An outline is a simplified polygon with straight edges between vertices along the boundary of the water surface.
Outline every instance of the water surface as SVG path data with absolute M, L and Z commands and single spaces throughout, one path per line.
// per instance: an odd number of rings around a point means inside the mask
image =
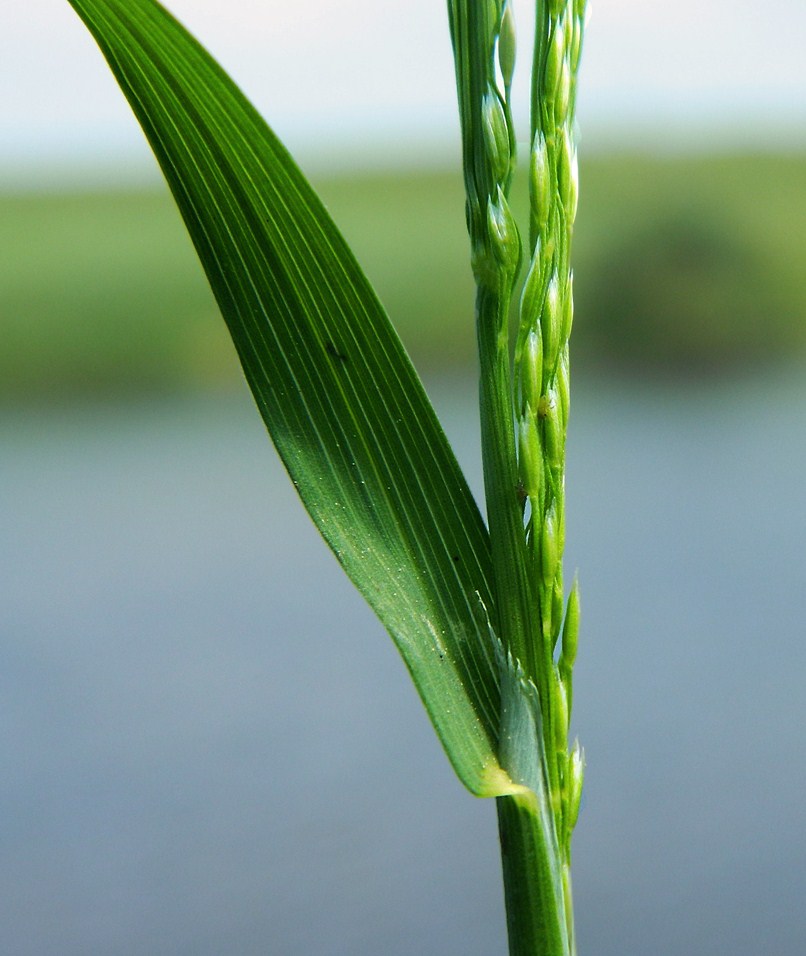
M 21 956 L 278 954 L 284 956 L 504 955 L 505 937 L 494 807 L 465 795 L 452 776 L 396 652 L 309 525 L 246 397 L 53 412 L 5 411 L 0 419 L 0 950 Z M 801 899 L 806 879 L 804 700 L 806 593 L 806 386 L 793 374 L 711 388 L 598 385 L 576 394 L 569 451 L 568 567 L 581 569 L 584 618 L 576 682 L 575 726 L 588 752 L 586 795 L 575 844 L 575 889 L 581 955 L 800 956 L 806 948 Z M 479 486 L 472 382 L 458 381 L 432 387 L 460 456 Z

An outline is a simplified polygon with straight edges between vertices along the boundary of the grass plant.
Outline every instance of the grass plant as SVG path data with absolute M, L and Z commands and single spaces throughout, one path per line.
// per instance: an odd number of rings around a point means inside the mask
M 570 841 L 579 806 L 583 769 L 581 749 L 567 746 L 580 605 L 575 584 L 566 600 L 562 569 L 564 530 L 564 449 L 569 407 L 568 342 L 573 312 L 570 244 L 577 203 L 577 167 L 573 133 L 575 90 L 585 12 L 583 0 L 538 0 L 533 66 L 528 236 L 522 239 L 509 203 L 515 163 L 515 134 L 509 97 L 515 54 L 514 24 L 509 0 L 448 0 L 462 132 L 466 214 L 476 292 L 476 326 L 480 374 L 480 409 L 487 520 L 485 524 L 418 378 L 379 300 L 321 202 L 278 140 L 212 58 L 153 0 L 69 0 L 97 41 L 148 138 L 182 214 L 232 338 L 258 409 L 307 511 L 353 582 L 368 601 L 398 646 L 450 762 L 470 793 L 497 799 L 510 949 L 513 956 L 570 956 L 575 953 L 570 875 Z M 527 268 L 512 354 L 511 308 L 524 259 Z

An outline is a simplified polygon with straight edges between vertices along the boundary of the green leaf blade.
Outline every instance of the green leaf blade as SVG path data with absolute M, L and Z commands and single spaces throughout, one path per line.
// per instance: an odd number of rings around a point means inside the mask
M 259 115 L 203 49 L 153 0 L 69 0 L 100 45 L 151 144 L 179 206 L 230 331 L 255 400 L 280 455 L 313 520 L 347 572 L 395 640 L 458 776 L 473 793 L 492 796 L 521 790 L 499 764 L 500 677 L 486 616 L 495 615 L 488 536 L 479 512 L 419 380 L 372 289 L 313 191 Z

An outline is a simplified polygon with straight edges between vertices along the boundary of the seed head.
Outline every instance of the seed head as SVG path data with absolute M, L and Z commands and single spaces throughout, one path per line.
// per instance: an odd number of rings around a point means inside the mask
M 572 72 L 576 75 L 581 51 L 582 25 L 578 18 L 575 15 L 572 21 L 571 38 L 569 45 L 569 60 Z
M 551 373 L 557 361 L 562 323 L 562 317 L 559 279 L 556 272 L 553 272 L 549 280 L 540 319 L 543 336 L 543 356 L 544 378 Z
M 538 129 L 535 134 L 530 157 L 530 185 L 532 212 L 536 219 L 540 233 L 544 230 L 548 222 L 550 212 L 552 189 L 548 150 L 546 139 L 542 131 Z
M 579 190 L 579 180 L 577 150 L 574 146 L 572 150 L 570 173 L 569 190 L 569 200 L 566 209 L 566 219 L 569 227 L 573 225 L 577 214 Z
M 498 185 L 494 202 L 492 197 L 488 200 L 487 215 L 488 234 L 492 253 L 499 264 L 509 275 L 513 274 L 517 269 L 520 257 L 520 241 L 518 229 L 502 189 Z
M 576 739 L 569 755 L 566 780 L 566 805 L 565 812 L 567 832 L 570 834 L 577 822 L 584 778 L 584 769 L 585 765 L 584 753 Z
M 578 192 L 578 173 L 576 151 L 567 125 L 563 130 L 560 138 L 558 154 L 558 187 L 561 201 L 568 223 L 572 223 L 575 215 Z
M 556 372 L 555 387 L 559 402 L 561 423 L 564 429 L 567 427 L 569 417 L 570 405 L 570 383 L 568 353 L 567 343 L 560 351 Z
M 561 568 L 552 588 L 551 603 L 552 641 L 552 653 L 553 653 L 560 635 L 560 623 L 562 619 L 562 615 L 564 603 L 564 595 L 562 581 Z M 566 686 L 569 713 L 570 715 L 571 703 L 570 684 Z
M 561 340 L 563 344 L 567 343 L 571 332 L 573 322 L 574 310 L 573 287 L 573 272 L 569 272 L 564 292 L 562 306 L 563 315 L 561 331 Z
M 546 60 L 544 87 L 547 98 L 554 100 L 557 94 L 560 80 L 560 76 L 565 53 L 565 34 L 562 23 L 558 21 L 555 26 L 549 44 Z
M 530 330 L 526 337 L 521 360 L 521 385 L 523 393 L 523 400 L 530 405 L 532 409 L 536 409 L 540 401 L 542 390 L 542 336 L 539 326 Z
M 510 165 L 510 142 L 509 131 L 505 113 L 497 92 L 490 90 L 485 94 L 482 109 L 482 128 L 486 148 L 495 181 L 502 182 L 508 174 Z
M 565 685 L 561 680 L 555 679 L 552 683 L 553 710 L 552 714 L 554 721 L 555 746 L 558 753 L 566 754 L 569 723 L 568 703 Z
M 543 423 L 544 444 L 549 468 L 554 472 L 561 470 L 564 457 L 564 431 L 560 417 L 561 412 L 558 406 L 556 391 L 552 388 L 549 392 L 544 403 L 545 413 L 541 416 Z
M 506 0 L 504 8 L 498 38 L 498 60 L 505 87 L 507 91 L 511 85 L 516 59 L 516 35 L 514 17 L 512 11 L 511 3 Z
M 541 535 L 541 568 L 544 586 L 548 588 L 552 585 L 557 572 L 560 555 L 559 538 L 557 531 L 555 511 L 553 506 L 544 517 Z
M 568 56 L 562 58 L 557 89 L 554 104 L 554 120 L 557 127 L 559 128 L 566 124 L 568 118 L 571 90 L 571 71 Z
M 535 327 L 539 321 L 541 302 L 541 295 L 543 278 L 540 257 L 536 254 L 530 263 L 522 292 L 520 305 L 521 321 L 530 329 Z M 541 351 L 542 349 L 542 337 L 541 339 Z
M 571 669 L 576 659 L 580 617 L 580 604 L 578 580 L 575 578 L 569 595 L 562 635 L 561 669 Z
M 528 405 L 518 423 L 518 441 L 520 478 L 527 496 L 532 499 L 536 499 L 539 489 L 540 477 L 542 473 L 542 443 L 533 410 Z

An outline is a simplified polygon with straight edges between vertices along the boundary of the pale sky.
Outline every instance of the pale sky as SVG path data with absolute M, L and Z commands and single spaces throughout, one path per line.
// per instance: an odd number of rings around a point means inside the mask
M 289 147 L 310 162 L 363 158 L 367 163 L 451 153 L 457 138 L 452 66 L 444 0 L 167 0 L 167 6 L 211 51 L 234 76 Z M 579 98 L 581 136 L 594 146 L 627 140 L 643 149 L 712 147 L 727 144 L 806 143 L 806 0 L 591 0 L 591 18 L 586 38 Z M 48 169 L 58 162 L 84 163 L 135 171 L 152 168 L 138 130 L 95 46 L 65 0 L 0 3 L 0 171 Z M 530 0 L 513 0 L 522 52 L 520 104 L 528 100 L 525 75 L 531 43 Z

